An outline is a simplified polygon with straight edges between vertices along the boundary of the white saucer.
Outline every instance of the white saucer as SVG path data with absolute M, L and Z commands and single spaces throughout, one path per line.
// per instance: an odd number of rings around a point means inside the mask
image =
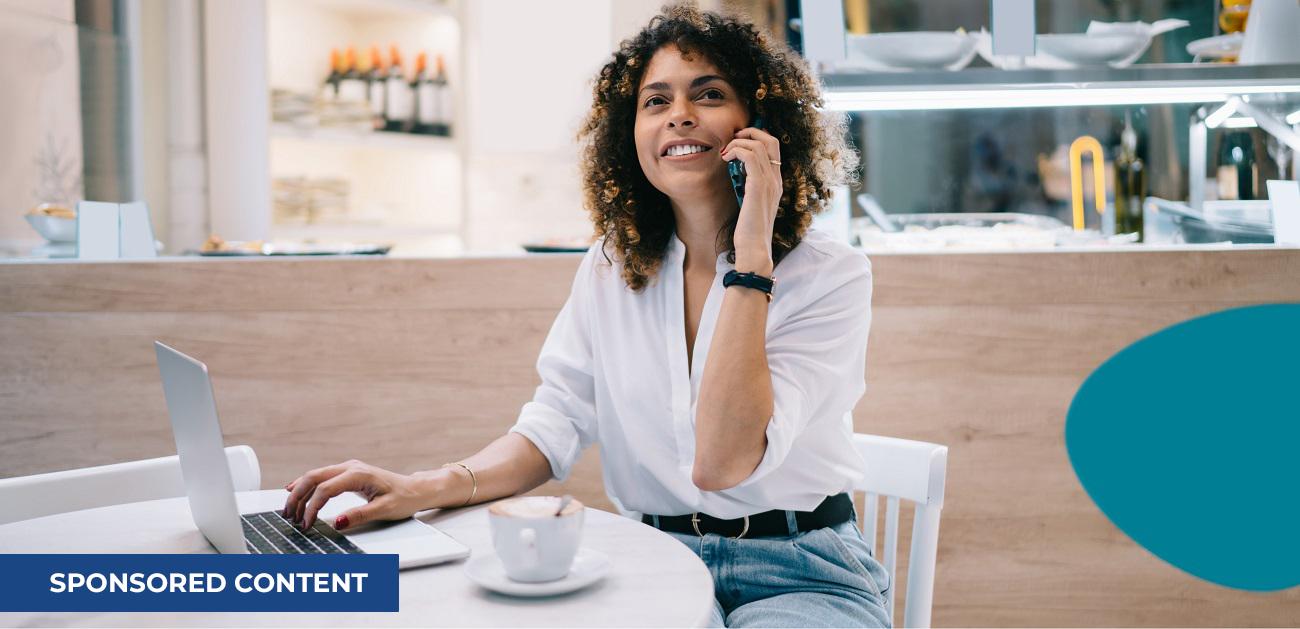
M 529 583 L 519 582 L 509 579 L 499 558 L 495 553 L 477 554 L 466 562 L 464 570 L 469 578 L 482 587 L 504 594 L 529 597 L 546 596 L 567 593 L 587 586 L 603 578 L 610 571 L 611 563 L 608 556 L 600 551 L 584 547 L 579 549 L 569 574 L 558 580 L 541 583 Z
M 1244 33 L 1233 33 L 1195 40 L 1187 44 L 1186 48 L 1187 52 L 1195 57 L 1201 57 L 1211 59 L 1216 59 L 1239 54 L 1244 38 Z

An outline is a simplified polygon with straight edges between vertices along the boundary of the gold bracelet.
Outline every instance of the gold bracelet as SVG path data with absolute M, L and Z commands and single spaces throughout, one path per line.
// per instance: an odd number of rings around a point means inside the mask
M 471 469 L 463 463 L 457 462 L 452 463 L 447 463 L 442 465 L 443 468 L 454 465 L 460 466 L 468 472 L 471 478 L 472 484 L 472 491 L 470 496 L 463 504 L 458 506 L 457 508 L 463 507 L 470 504 L 470 503 L 476 495 L 477 489 L 477 482 L 476 477 Z

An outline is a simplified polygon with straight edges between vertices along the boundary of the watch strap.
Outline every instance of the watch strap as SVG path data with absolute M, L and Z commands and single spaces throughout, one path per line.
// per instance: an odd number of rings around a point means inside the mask
M 775 281 L 773 278 L 764 277 L 755 273 L 744 273 L 734 270 L 730 270 L 724 275 L 723 282 L 724 288 L 736 285 L 758 290 L 766 294 L 768 300 L 770 303 Z

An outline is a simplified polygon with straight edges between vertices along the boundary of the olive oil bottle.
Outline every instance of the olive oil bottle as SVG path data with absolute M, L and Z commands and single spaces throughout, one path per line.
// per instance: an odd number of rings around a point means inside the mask
M 1138 136 L 1132 125 L 1131 117 L 1127 112 L 1118 154 L 1113 163 L 1116 170 L 1114 203 L 1115 217 L 1115 234 L 1137 233 L 1137 242 L 1144 242 L 1143 204 L 1147 191 L 1147 176 L 1144 162 L 1138 155 Z

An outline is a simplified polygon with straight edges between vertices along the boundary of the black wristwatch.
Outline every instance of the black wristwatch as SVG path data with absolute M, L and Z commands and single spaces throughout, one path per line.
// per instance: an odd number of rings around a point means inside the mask
M 744 273 L 734 270 L 730 270 L 724 275 L 723 282 L 724 288 L 734 285 L 738 285 L 762 291 L 766 296 L 768 302 L 771 302 L 775 279 L 766 277 L 753 273 Z

